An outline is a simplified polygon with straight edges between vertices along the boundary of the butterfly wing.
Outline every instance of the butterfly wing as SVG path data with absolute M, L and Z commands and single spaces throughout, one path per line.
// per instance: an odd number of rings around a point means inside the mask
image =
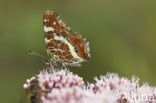
M 55 68 L 59 67 L 59 68 L 63 66 L 69 65 L 74 66 L 79 66 L 81 62 L 88 59 L 89 57 L 89 43 L 85 38 L 81 37 L 81 35 L 77 33 L 72 33 L 69 27 L 64 23 L 62 21 L 59 17 L 55 12 L 47 11 L 46 11 L 44 15 L 44 25 L 45 41 L 47 49 L 48 54 L 51 62 L 52 64 Z

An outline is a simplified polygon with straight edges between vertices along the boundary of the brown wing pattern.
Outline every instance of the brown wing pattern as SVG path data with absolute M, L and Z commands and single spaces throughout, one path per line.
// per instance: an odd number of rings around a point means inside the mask
M 73 33 L 70 35 L 70 39 L 74 47 L 77 48 L 77 52 L 81 58 L 86 59 L 84 60 L 88 60 L 90 58 L 90 54 L 89 51 L 90 53 L 89 48 L 89 42 L 79 34 L 75 33 Z
M 51 27 L 56 31 L 60 33 L 65 33 L 66 35 L 70 34 L 70 29 L 67 25 L 63 23 L 59 16 L 54 12 L 48 11 L 46 11 L 44 17 L 44 26 L 49 27 Z

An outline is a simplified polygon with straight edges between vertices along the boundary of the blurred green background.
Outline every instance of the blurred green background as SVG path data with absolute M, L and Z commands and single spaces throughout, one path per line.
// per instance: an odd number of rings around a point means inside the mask
M 138 76 L 141 80 L 142 83 L 147 81 L 152 86 L 156 85 L 156 80 L 155 82 L 156 74 L 156 0 L 43 0 L 39 1 L 35 0 L 0 0 L 0 90 L 1 94 L 0 99 L 0 103 L 17 103 L 23 97 L 25 92 L 22 87 L 26 80 L 28 78 L 39 73 L 39 71 L 46 67 L 46 66 L 42 59 L 38 57 L 34 56 L 27 55 L 26 53 L 29 49 L 37 52 L 47 57 L 44 39 L 43 30 L 42 18 L 45 10 L 53 10 L 59 14 L 65 23 L 67 23 L 72 29 L 72 30 L 80 33 L 90 41 L 91 55 L 91 59 L 87 62 L 83 63 L 83 67 L 74 67 L 70 68 L 71 71 L 83 77 L 85 81 L 93 82 L 93 78 L 102 74 L 106 74 L 108 72 L 117 72 L 120 76 L 124 76 L 129 78 L 134 75 Z

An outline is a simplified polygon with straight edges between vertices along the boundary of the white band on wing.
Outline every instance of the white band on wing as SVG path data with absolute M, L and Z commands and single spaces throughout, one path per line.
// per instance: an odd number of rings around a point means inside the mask
M 51 27 L 48 27 L 44 26 L 44 31 L 46 32 L 53 31 L 55 30 Z

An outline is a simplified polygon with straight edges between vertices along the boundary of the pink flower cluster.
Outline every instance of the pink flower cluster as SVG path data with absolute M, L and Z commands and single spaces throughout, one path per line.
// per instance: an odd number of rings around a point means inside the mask
M 45 71 L 41 71 L 39 75 L 37 75 L 37 77 L 43 89 L 47 89 L 50 91 L 45 93 L 46 94 L 41 97 L 43 103 L 156 103 L 156 88 L 154 87 L 150 87 L 147 83 L 142 85 L 143 86 L 139 86 L 139 79 L 136 79 L 136 77 L 132 77 L 131 81 L 126 78 L 120 77 L 116 74 L 112 73 L 109 73 L 105 76 L 101 76 L 100 79 L 96 78 L 95 79 L 96 82 L 94 84 L 92 83 L 85 84 L 82 78 L 78 76 L 67 70 L 54 71 L 48 72 L 44 70 Z M 34 77 L 30 78 L 32 79 L 27 80 L 27 84 L 24 84 L 24 88 L 27 90 L 29 89 L 28 86 L 30 82 Z

